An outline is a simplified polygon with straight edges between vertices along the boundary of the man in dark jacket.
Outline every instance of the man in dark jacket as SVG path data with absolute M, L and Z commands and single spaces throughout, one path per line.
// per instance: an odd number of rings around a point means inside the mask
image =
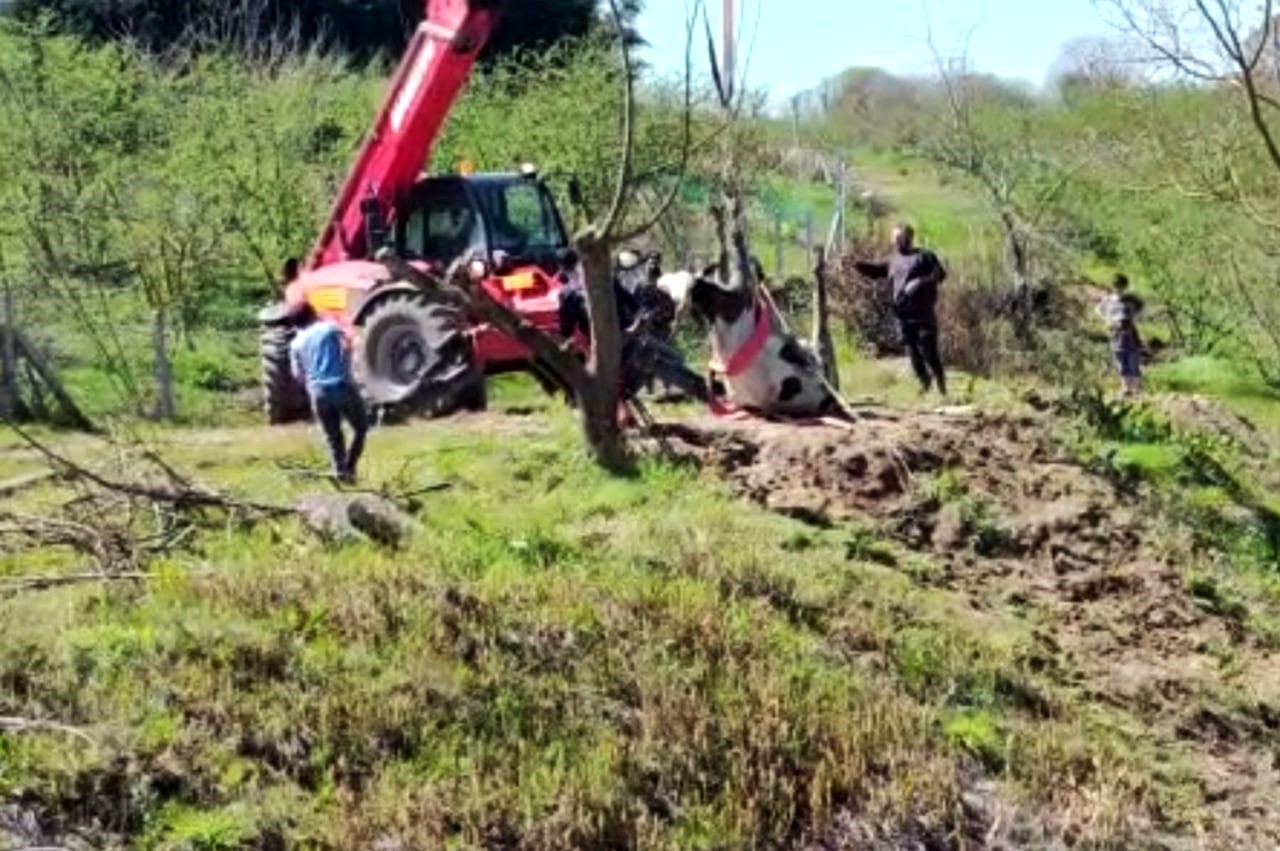
M 854 265 L 859 273 L 871 279 L 888 280 L 892 289 L 893 311 L 899 322 L 903 339 L 913 368 L 922 386 L 922 392 L 927 392 L 933 384 L 944 397 L 947 392 L 945 374 L 939 351 L 936 307 L 939 285 L 948 277 L 945 268 L 935 254 L 914 244 L 914 230 L 909 224 L 899 224 L 894 231 L 894 250 L 886 260 L 878 262 L 857 261 Z
M 679 351 L 652 334 L 653 316 L 633 293 L 624 286 L 615 273 L 614 286 L 619 324 L 622 334 L 623 400 L 632 399 L 642 387 L 657 379 L 700 401 L 708 399 L 705 378 L 689 369 Z M 575 252 L 567 251 L 561 255 L 561 279 L 564 285 L 561 291 L 559 317 L 561 338 L 568 340 L 579 334 L 589 342 L 591 335 L 583 269 Z

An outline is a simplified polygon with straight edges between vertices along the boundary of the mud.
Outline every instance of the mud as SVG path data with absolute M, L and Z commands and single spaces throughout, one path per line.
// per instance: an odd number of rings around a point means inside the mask
M 1218 605 L 1183 577 L 1188 551 L 1139 499 L 1074 463 L 1059 447 L 1045 416 L 883 412 L 873 413 L 850 428 L 709 419 L 662 426 L 672 451 L 715 472 L 742 495 L 776 512 L 824 527 L 852 521 L 876 528 L 909 550 L 927 554 L 940 566 L 926 581 L 965 596 L 975 608 L 1014 613 L 1032 623 L 1043 655 L 1090 699 L 1130 714 L 1160 754 L 1184 757 L 1201 786 L 1197 810 L 1207 815 L 1196 848 L 1280 848 L 1280 666 L 1271 650 L 1245 627 L 1239 610 Z

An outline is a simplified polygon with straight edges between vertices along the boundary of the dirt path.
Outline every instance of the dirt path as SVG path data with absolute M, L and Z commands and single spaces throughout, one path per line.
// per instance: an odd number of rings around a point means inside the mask
M 1141 503 L 1061 454 L 1046 422 L 1036 417 L 882 413 L 850 430 L 708 419 L 664 427 L 675 451 L 715 470 L 739 492 L 767 508 L 814 523 L 870 522 L 913 551 L 927 554 L 942 568 L 930 582 L 967 596 L 976 608 L 1014 612 L 1032 624 L 1044 658 L 1086 699 L 1130 714 L 1159 753 L 1182 758 L 1199 782 L 1199 810 L 1208 815 L 1192 848 L 1280 848 L 1280 662 L 1209 589 L 1190 586 L 1181 568 L 1189 551 Z

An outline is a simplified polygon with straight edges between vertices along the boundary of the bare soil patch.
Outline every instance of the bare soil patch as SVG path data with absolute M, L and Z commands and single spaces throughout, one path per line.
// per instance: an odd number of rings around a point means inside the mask
M 739 493 L 767 508 L 815 524 L 870 523 L 909 550 L 928 555 L 939 567 L 926 581 L 967 597 L 979 609 L 1011 611 L 1031 623 L 1047 664 L 1087 699 L 1129 713 L 1160 753 L 1182 760 L 1199 780 L 1200 848 L 1280 847 L 1280 665 L 1264 641 L 1247 630 L 1237 609 L 1222 606 L 1185 578 L 1188 554 L 1142 500 L 1076 464 L 1059 447 L 1046 417 L 876 411 L 850 429 L 709 418 L 661 426 L 665 438 L 677 454 L 717 473 Z

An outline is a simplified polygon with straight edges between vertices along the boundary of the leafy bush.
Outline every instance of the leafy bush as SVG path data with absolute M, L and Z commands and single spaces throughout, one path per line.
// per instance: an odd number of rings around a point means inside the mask
M 47 334 L 64 368 L 92 363 L 95 383 L 105 379 L 125 410 L 145 409 L 152 369 L 151 322 L 156 310 L 167 315 L 173 345 L 192 346 L 197 338 L 228 333 L 252 335 L 253 315 L 274 292 L 280 262 L 308 250 L 387 85 L 382 70 L 319 51 L 291 53 L 256 62 L 234 54 L 209 52 L 176 67 L 119 43 L 94 47 L 71 38 L 11 25 L 0 27 L 0 257 L 15 286 L 20 323 Z M 530 160 L 559 175 L 577 174 L 596 210 L 610 197 L 619 151 L 620 62 L 606 39 L 571 43 L 478 73 L 454 112 L 432 159 L 447 170 L 465 156 L 485 169 L 508 170 Z M 664 188 L 683 136 L 679 88 L 652 79 L 642 84 L 635 162 L 650 191 Z M 633 219 L 648 215 L 648 196 L 632 205 Z M 225 385 L 219 377 L 183 375 L 203 385 Z M 705 136 L 709 122 L 699 117 L 694 128 Z
M 19 19 L 34 20 L 49 16 L 65 33 L 100 42 L 118 40 L 125 33 L 147 50 L 162 53 L 173 51 L 175 45 L 205 49 L 232 49 L 259 56 L 278 49 L 281 43 L 293 45 L 323 42 L 362 61 L 399 53 L 423 14 L 424 0 L 208 0 L 175 3 L 170 0 L 137 0 L 124 4 L 110 0 L 14 0 L 13 12 Z M 539 0 L 538 4 L 511 3 L 491 44 L 488 56 L 504 55 L 522 48 L 543 48 L 561 39 L 585 36 L 596 21 L 596 0 Z M 627 10 L 633 15 L 637 4 L 630 3 Z

